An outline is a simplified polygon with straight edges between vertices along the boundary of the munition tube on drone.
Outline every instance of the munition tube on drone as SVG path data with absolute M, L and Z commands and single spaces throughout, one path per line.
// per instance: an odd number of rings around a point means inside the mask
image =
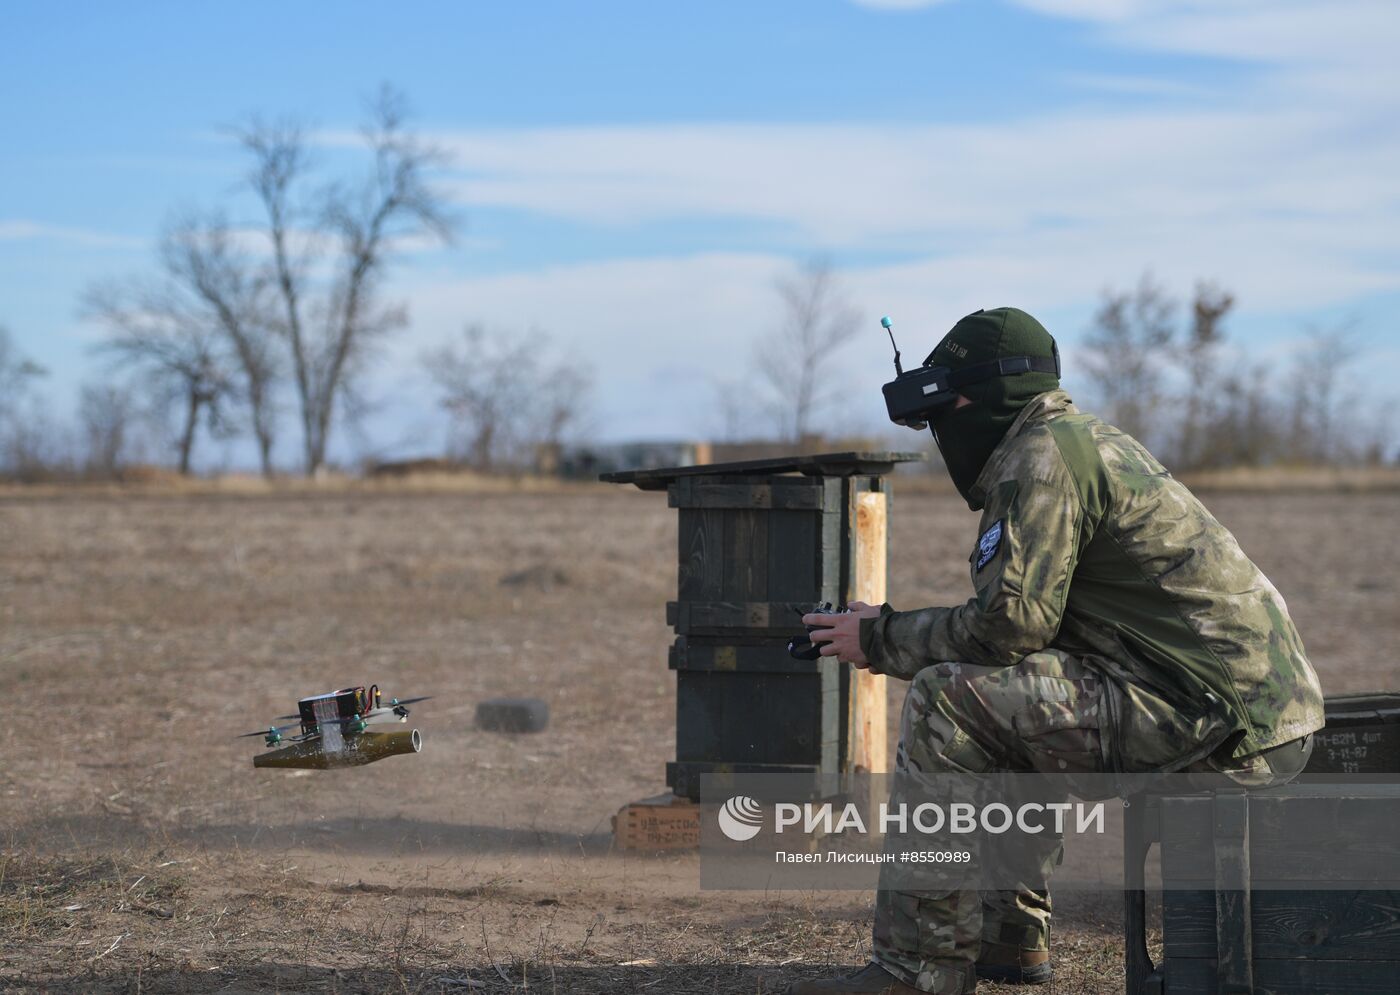
M 367 731 L 345 737 L 338 750 L 327 751 L 320 736 L 254 756 L 254 767 L 324 769 L 363 765 L 394 755 L 417 753 L 421 751 L 421 737 L 417 729 L 402 729 L 389 732 Z

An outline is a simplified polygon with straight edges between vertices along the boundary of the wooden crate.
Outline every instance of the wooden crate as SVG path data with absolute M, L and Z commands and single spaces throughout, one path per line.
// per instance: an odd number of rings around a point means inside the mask
M 668 792 L 625 805 L 612 819 L 615 842 L 619 849 L 629 851 L 672 851 L 698 848 L 700 840 L 700 808 L 698 804 Z
M 847 667 L 830 658 L 796 661 L 786 653 L 787 639 L 802 632 L 800 614 L 822 601 L 840 605 L 855 599 L 877 604 L 885 601 L 889 491 L 884 474 L 912 454 L 850 453 L 609 474 L 602 479 L 667 491 L 669 505 L 678 511 L 678 597 L 666 605 L 667 620 L 677 634 L 669 659 L 677 680 L 676 760 L 667 764 L 666 783 L 678 795 L 699 801 L 701 779 L 705 774 L 756 773 L 829 775 L 884 771 L 887 753 L 884 678 Z
M 1331 696 L 1325 700 L 1326 726 L 1314 735 L 1314 747 L 1305 774 L 1360 774 L 1400 772 L 1400 692 L 1368 692 Z
M 1400 773 L 1400 693 L 1330 696 L 1326 702 L 1327 726 L 1318 734 L 1306 775 L 1326 774 L 1334 786 L 1299 783 L 1261 791 L 1200 795 L 1150 795 L 1133 798 L 1126 823 L 1125 858 L 1129 885 L 1125 918 L 1128 995 L 1205 995 L 1216 992 L 1266 992 L 1270 995 L 1314 995 L 1318 993 L 1369 995 L 1400 991 L 1400 892 L 1374 884 L 1351 890 L 1266 890 L 1250 886 L 1259 865 L 1291 861 L 1297 823 L 1290 806 L 1323 796 L 1334 809 L 1326 844 L 1344 853 L 1366 854 L 1368 846 L 1393 845 L 1394 835 L 1375 828 L 1394 808 L 1394 795 L 1386 784 L 1370 784 L 1363 775 Z M 1164 874 L 1177 882 L 1201 882 L 1200 888 L 1166 890 L 1163 895 L 1163 961 L 1154 965 L 1147 955 L 1142 867 L 1150 845 L 1157 842 Z M 1367 880 L 1364 865 L 1352 880 Z M 1383 819 L 1364 817 L 1378 811 Z

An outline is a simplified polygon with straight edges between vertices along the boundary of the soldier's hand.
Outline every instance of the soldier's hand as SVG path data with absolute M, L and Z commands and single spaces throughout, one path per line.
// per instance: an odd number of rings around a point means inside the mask
M 860 647 L 860 620 L 865 617 L 879 616 L 880 608 L 857 601 L 848 603 L 846 612 L 838 615 L 809 614 L 803 616 L 802 621 L 806 626 L 821 626 L 810 633 L 811 642 L 820 646 L 820 655 L 825 656 L 835 656 L 840 660 L 848 662 L 861 669 L 869 668 L 869 663 Z

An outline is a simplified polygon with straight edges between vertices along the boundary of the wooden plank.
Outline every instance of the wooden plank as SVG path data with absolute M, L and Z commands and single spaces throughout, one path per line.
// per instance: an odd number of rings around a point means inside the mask
M 809 777 L 813 786 L 812 797 L 818 797 L 832 792 L 822 790 L 826 782 L 822 780 L 823 771 L 815 765 L 796 765 L 673 761 L 666 764 L 666 778 L 668 786 L 680 796 L 699 801 L 701 778 L 706 775 L 731 775 L 772 774 Z
M 744 461 L 728 463 L 624 471 L 601 474 L 599 479 L 605 482 L 632 484 L 644 490 L 662 490 L 682 477 L 712 475 L 767 475 L 787 473 L 841 477 L 856 474 L 887 474 L 897 463 L 926 460 L 924 453 L 878 451 L 874 452 L 848 452 Z
M 773 601 L 804 602 L 808 607 L 822 600 L 823 591 L 820 571 L 824 554 L 821 535 L 822 523 L 830 512 L 824 483 L 815 489 L 823 491 L 823 511 L 774 510 L 768 514 L 767 557 L 769 563 L 768 596 Z
M 723 600 L 724 536 L 724 511 L 705 508 L 683 508 L 679 514 L 678 541 L 679 571 L 678 576 L 678 598 L 683 601 Z M 693 481 L 684 481 L 677 485 L 678 490 L 690 491 Z
M 1219 792 L 1214 799 L 1215 890 L 1218 991 L 1225 995 L 1250 995 L 1254 991 L 1252 956 L 1249 829 L 1249 800 L 1244 791 Z
M 721 599 L 728 602 L 749 602 L 769 600 L 768 583 L 770 565 L 767 553 L 768 523 L 772 516 L 771 511 L 750 509 L 732 509 L 719 512 L 724 516 L 724 536 Z
M 733 672 L 693 670 L 677 671 L 676 759 L 685 762 L 821 765 L 823 744 L 821 717 L 823 685 L 821 674 L 814 668 L 806 673 Z
M 841 681 L 845 667 L 833 659 L 815 661 L 820 668 L 821 696 L 821 710 L 819 762 L 823 773 L 839 775 L 845 766 L 844 750 L 846 745 L 842 739 L 844 715 L 842 711 Z
M 774 486 L 783 480 L 760 483 L 725 483 L 711 482 L 703 478 L 685 478 L 686 483 L 700 483 L 699 487 L 683 488 L 673 485 L 669 490 L 669 506 L 675 508 L 699 507 L 717 509 L 794 510 L 823 510 L 825 501 L 825 490 L 819 486 L 812 486 L 803 480 L 807 486 Z
M 1257 960 L 1255 967 L 1255 991 L 1272 995 L 1394 995 L 1400 975 L 1400 960 L 1366 962 L 1341 960 L 1313 961 L 1279 960 Z M 1183 959 L 1169 961 L 1165 971 L 1165 995 L 1217 995 L 1216 966 L 1211 959 Z
M 1373 691 L 1327 695 L 1324 700 L 1327 725 L 1344 724 L 1359 717 L 1362 721 L 1400 724 L 1400 691 Z
M 888 494 L 882 491 L 865 490 L 854 493 L 854 579 L 852 599 L 875 605 L 883 604 L 887 599 L 888 530 Z M 888 766 L 887 705 L 887 677 L 852 668 L 850 700 L 851 704 L 848 769 L 855 773 L 886 773 Z
M 817 554 L 820 566 L 820 589 L 819 600 L 840 604 L 849 598 L 849 559 L 854 538 L 851 510 L 845 497 L 847 480 L 831 478 L 823 482 L 828 491 L 827 509 L 819 515 L 819 536 Z
M 820 668 L 822 661 L 807 661 L 791 658 L 786 649 L 787 637 L 751 638 L 687 636 L 678 636 L 671 647 L 669 655 L 669 669 L 676 670 L 743 672 L 752 671 L 772 673 L 814 673 Z
M 725 636 L 734 635 L 791 636 L 803 631 L 800 614 L 811 609 L 811 602 L 754 602 L 682 601 L 667 603 L 667 624 L 673 626 L 678 634 Z
M 1298 782 L 1250 793 L 1251 880 L 1256 890 L 1349 890 L 1359 888 L 1400 890 L 1400 865 L 1394 843 L 1394 827 L 1400 814 L 1400 794 L 1395 786 L 1384 783 L 1313 784 Z M 1203 796 L 1166 796 L 1163 805 L 1161 860 L 1164 879 L 1175 889 L 1213 888 L 1215 876 L 1211 798 Z
M 1156 817 L 1156 809 L 1149 810 L 1147 795 L 1139 793 L 1125 800 L 1123 831 L 1124 835 L 1124 920 L 1126 989 L 1129 995 L 1143 995 L 1161 991 L 1161 975 L 1157 965 L 1153 964 L 1147 944 L 1145 865 L 1154 832 L 1148 827 L 1149 819 Z
M 1400 960 L 1400 891 L 1283 891 L 1255 890 L 1252 895 L 1253 950 L 1256 961 L 1272 958 L 1319 960 Z M 1214 895 L 1209 891 L 1167 890 L 1163 895 L 1163 931 L 1165 955 L 1170 962 L 1180 958 L 1212 958 L 1216 949 Z

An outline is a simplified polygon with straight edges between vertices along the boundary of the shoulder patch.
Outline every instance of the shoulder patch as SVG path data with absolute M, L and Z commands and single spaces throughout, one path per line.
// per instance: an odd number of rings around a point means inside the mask
M 1004 536 L 1005 528 L 1004 519 L 999 519 L 982 534 L 978 541 L 977 557 L 975 563 L 975 570 L 980 570 L 990 562 L 998 552 Z

